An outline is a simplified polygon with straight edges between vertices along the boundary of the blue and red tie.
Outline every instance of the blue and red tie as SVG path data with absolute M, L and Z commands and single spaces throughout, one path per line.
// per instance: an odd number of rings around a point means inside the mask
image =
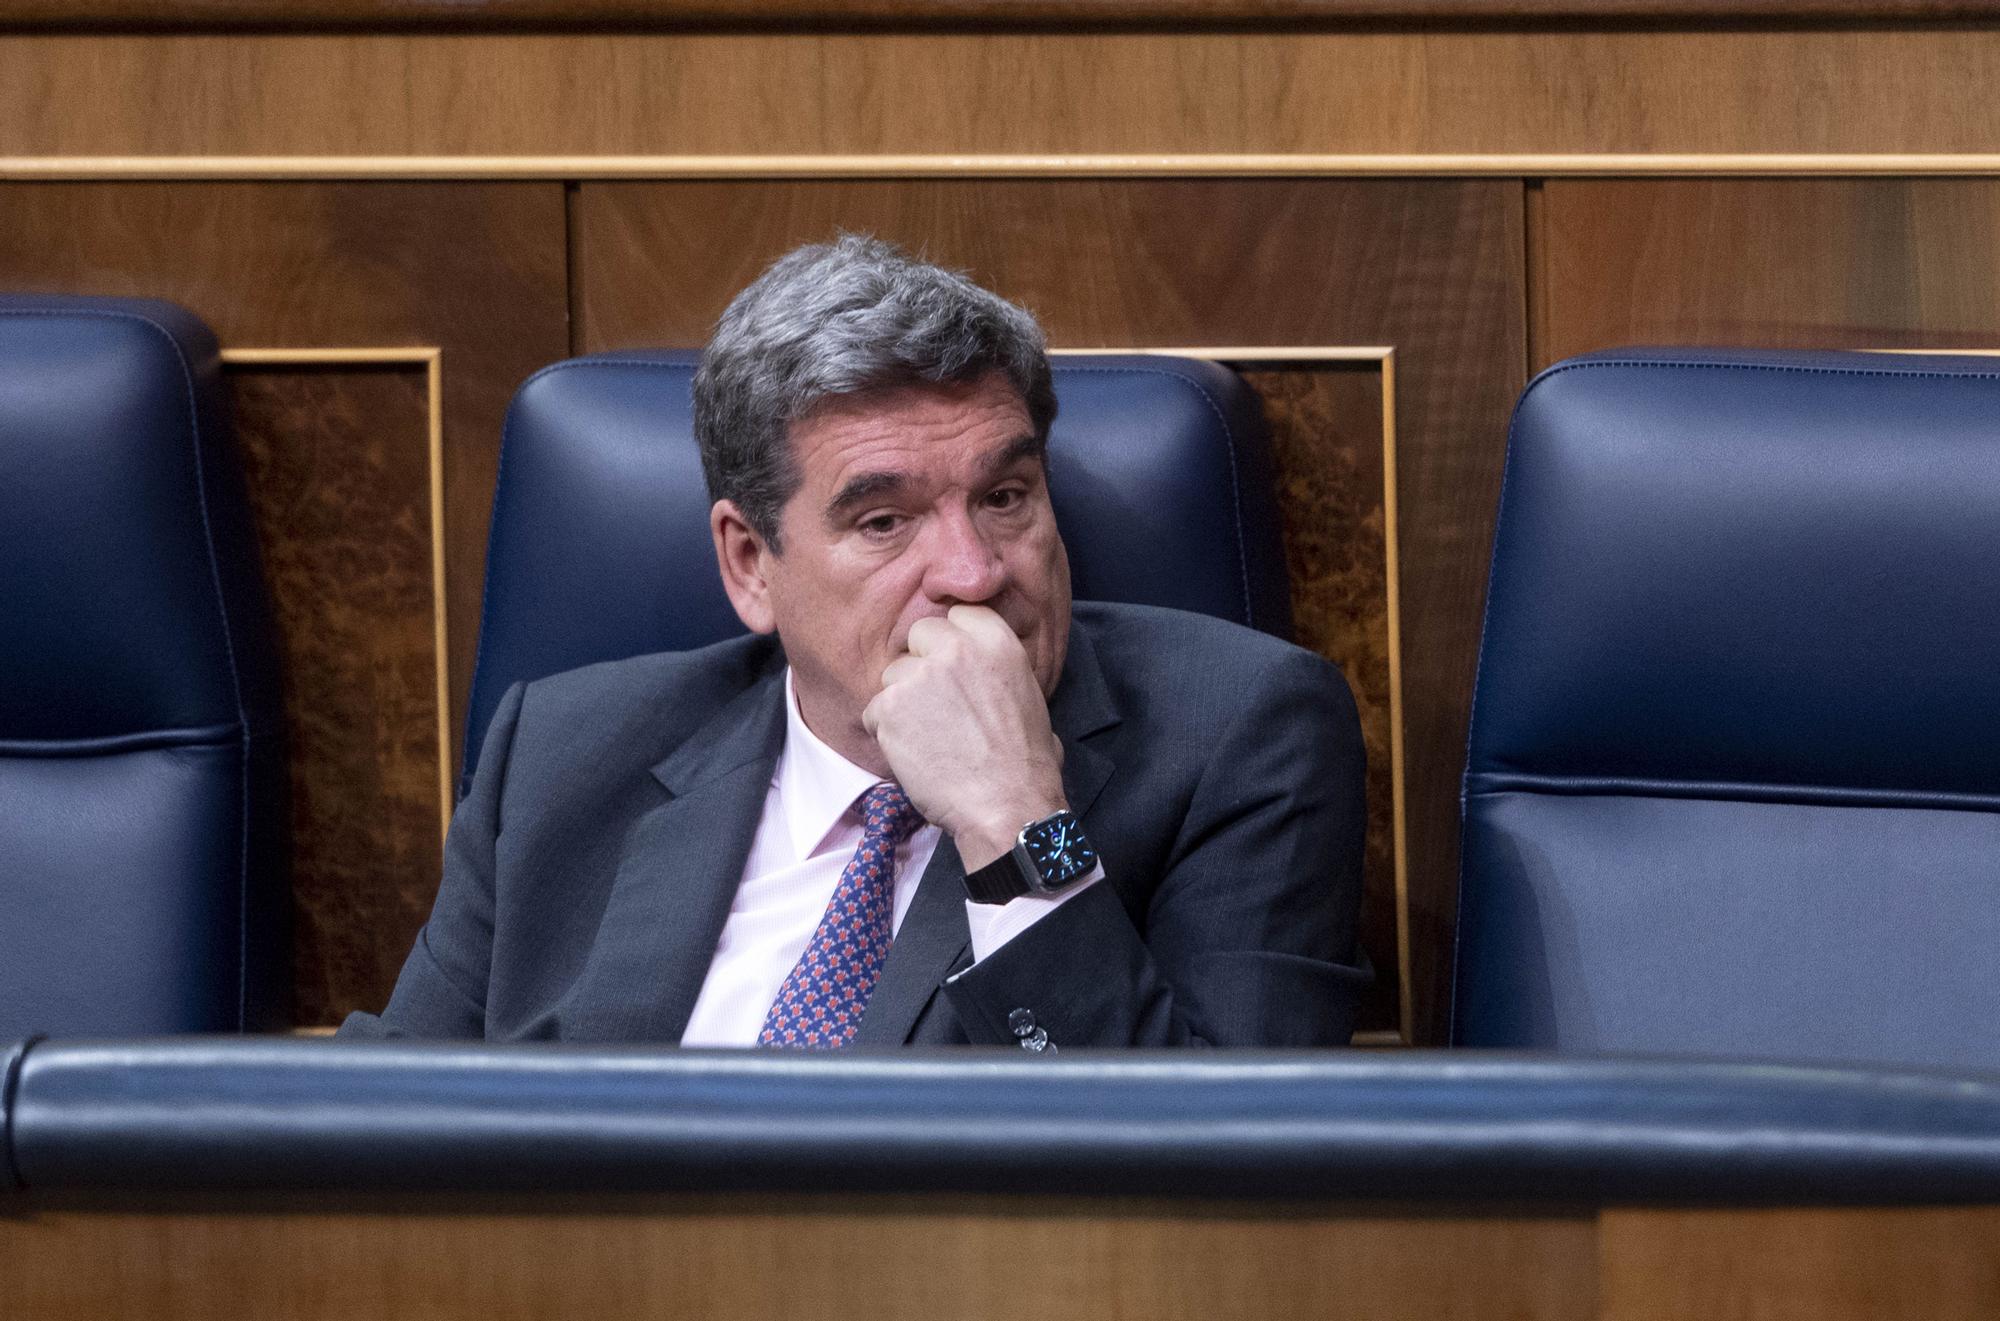
M 898 784 L 882 783 L 870 789 L 858 800 L 865 834 L 857 850 L 840 877 L 824 915 L 769 1010 L 758 1042 L 768 1046 L 816 1049 L 841 1048 L 851 1042 L 878 979 L 893 936 L 895 851 L 923 821 Z

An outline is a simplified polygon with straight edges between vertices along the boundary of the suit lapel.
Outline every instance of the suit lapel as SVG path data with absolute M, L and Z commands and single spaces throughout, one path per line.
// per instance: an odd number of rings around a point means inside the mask
M 884 963 L 881 977 L 857 1028 L 855 1046 L 905 1044 L 944 979 L 970 958 L 962 862 L 951 838 L 943 838 L 934 853 Z M 1114 762 L 1086 740 L 1115 726 L 1119 721 L 1087 630 L 1073 624 L 1063 674 L 1050 703 L 1051 722 L 1066 751 L 1062 779 L 1071 811 L 1088 824 L 1087 813 L 1113 772 Z
M 1088 813 L 1115 768 L 1112 759 L 1090 741 L 1116 727 L 1122 720 L 1111 696 L 1089 633 L 1080 625 L 1072 627 L 1063 676 L 1050 702 L 1051 722 L 1065 749 L 1063 780 L 1070 811 L 1088 824 Z
M 564 1034 L 582 1040 L 678 1041 L 708 972 L 758 826 L 784 735 L 782 658 L 652 770 L 661 799 L 634 824 L 587 965 L 570 997 Z

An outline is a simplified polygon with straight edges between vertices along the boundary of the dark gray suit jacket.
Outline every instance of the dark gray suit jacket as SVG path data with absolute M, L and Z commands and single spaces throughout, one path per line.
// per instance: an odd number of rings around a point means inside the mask
M 1310 652 L 1208 617 L 1142 607 L 1079 603 L 1050 717 L 1065 748 L 1065 793 L 1103 859 L 1107 878 L 972 968 L 960 861 L 950 839 L 941 841 L 889 953 L 855 1043 L 1013 1043 L 1009 1012 L 1026 1007 L 1057 1045 L 1332 1045 L 1346 1042 L 1366 965 L 1355 941 L 1364 822 L 1362 749 L 1352 699 L 1337 669 Z M 596 665 L 511 689 L 492 721 L 471 790 L 452 821 L 438 901 L 381 1016 L 352 1014 L 341 1035 L 676 1042 L 687 1023 L 729 911 L 784 739 L 783 654 L 771 637 L 746 637 L 699 650 Z

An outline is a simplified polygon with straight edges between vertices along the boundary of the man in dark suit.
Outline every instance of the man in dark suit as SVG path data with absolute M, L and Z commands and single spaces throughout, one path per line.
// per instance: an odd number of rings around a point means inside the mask
M 725 311 L 695 379 L 696 427 L 712 498 L 711 529 L 725 589 L 751 636 L 701 650 L 597 665 L 512 689 L 493 720 L 471 792 L 453 821 L 437 905 L 382 1015 L 352 1015 L 342 1035 L 471 1036 L 817 1047 L 894 1043 L 1323 1045 L 1345 1042 L 1363 973 L 1355 937 L 1362 831 L 1362 759 L 1352 701 L 1336 669 L 1313 654 L 1221 621 L 1138 607 L 1073 603 L 1042 461 L 1055 403 L 1041 333 L 1026 313 L 957 276 L 854 237 L 789 254 Z

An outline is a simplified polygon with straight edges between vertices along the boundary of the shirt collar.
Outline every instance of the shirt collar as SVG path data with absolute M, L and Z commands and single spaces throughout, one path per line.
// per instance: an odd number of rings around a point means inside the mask
M 800 714 L 791 669 L 787 667 L 785 678 L 786 731 L 784 749 L 777 771 L 777 786 L 786 829 L 798 860 L 810 858 L 862 794 L 881 781 L 879 777 L 845 758 L 811 731 Z

